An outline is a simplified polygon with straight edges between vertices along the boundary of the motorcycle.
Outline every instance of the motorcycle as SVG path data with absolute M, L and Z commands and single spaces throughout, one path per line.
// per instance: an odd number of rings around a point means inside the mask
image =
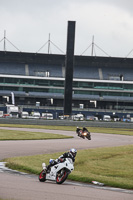
M 84 139 L 87 138 L 89 140 L 91 140 L 91 134 L 90 133 L 86 128 L 83 130 L 77 127 L 76 132 L 78 135 L 80 137 Z
M 48 173 L 46 169 L 46 165 L 47 164 L 43 163 L 42 164 L 43 169 L 39 175 L 39 181 L 41 182 L 45 182 L 46 180 L 55 181 L 56 181 L 57 184 L 61 184 L 66 180 L 68 176 L 74 169 L 74 167 L 73 162 L 71 158 L 67 158 L 63 159 L 60 163 L 58 163 L 51 167 L 50 172 L 48 170 Z

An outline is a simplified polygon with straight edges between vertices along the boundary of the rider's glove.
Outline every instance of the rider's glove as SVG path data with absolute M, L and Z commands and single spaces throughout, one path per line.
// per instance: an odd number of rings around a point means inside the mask
M 63 158 L 59 158 L 58 160 L 59 162 L 63 162 L 65 160 Z

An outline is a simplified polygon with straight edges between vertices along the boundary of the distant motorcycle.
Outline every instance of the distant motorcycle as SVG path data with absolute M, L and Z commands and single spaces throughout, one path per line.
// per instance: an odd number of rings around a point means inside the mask
M 77 126 L 76 132 L 78 135 L 80 137 L 84 139 L 87 138 L 89 140 L 91 140 L 91 135 L 89 131 L 84 127 L 85 128 L 81 129 L 78 127 Z
M 44 162 L 42 165 L 43 169 L 39 175 L 39 181 L 41 182 L 45 182 L 46 180 L 55 181 L 56 181 L 57 184 L 61 184 L 66 180 L 68 176 L 72 171 L 73 169 L 74 171 L 74 167 L 73 162 L 71 158 L 67 158 L 63 159 L 60 163 L 58 163 L 51 167 L 50 173 L 49 171 L 48 173 L 46 169 L 46 165 Z

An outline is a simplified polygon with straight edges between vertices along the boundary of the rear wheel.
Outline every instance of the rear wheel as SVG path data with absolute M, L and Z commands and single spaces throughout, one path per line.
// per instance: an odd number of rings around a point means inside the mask
M 61 184 L 67 179 L 68 175 L 68 174 L 65 170 L 61 170 L 61 171 L 57 173 L 56 179 L 56 183 L 59 184 Z
M 46 180 L 46 174 L 43 169 L 39 175 L 39 181 L 41 182 L 45 182 Z

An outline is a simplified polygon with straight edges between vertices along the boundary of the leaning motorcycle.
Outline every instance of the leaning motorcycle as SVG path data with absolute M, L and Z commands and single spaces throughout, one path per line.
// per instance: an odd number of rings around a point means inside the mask
M 90 132 L 86 131 L 85 130 L 82 134 L 82 138 L 85 139 L 85 137 L 89 140 L 91 140 L 91 137 Z
M 62 162 L 58 163 L 51 167 L 50 171 L 48 173 L 46 169 L 46 165 L 47 164 L 43 163 L 42 164 L 43 169 L 39 175 L 39 181 L 41 182 L 45 182 L 46 180 L 55 181 L 56 181 L 57 184 L 61 184 L 66 180 L 68 176 L 74 169 L 74 167 L 73 162 L 71 158 L 65 158 Z
M 78 135 L 80 137 L 84 139 L 87 138 L 89 140 L 91 140 L 91 135 L 89 131 L 87 129 L 84 131 L 81 129 L 77 127 L 76 132 Z

